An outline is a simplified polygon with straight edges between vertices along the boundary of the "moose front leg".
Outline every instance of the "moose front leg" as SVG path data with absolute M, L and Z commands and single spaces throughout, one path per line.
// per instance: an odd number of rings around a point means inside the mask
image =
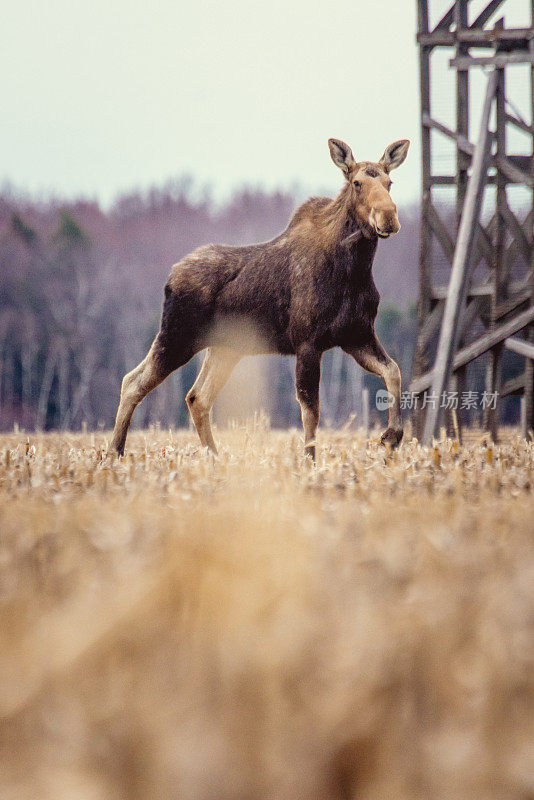
M 372 339 L 363 347 L 347 351 L 364 369 L 383 378 L 388 392 L 392 399 L 388 409 L 388 427 L 381 437 L 382 444 L 388 444 L 394 447 L 399 445 L 403 436 L 403 428 L 400 401 L 401 393 L 401 373 L 398 365 L 386 352 L 374 333 Z
M 319 419 L 320 406 L 319 392 L 321 353 L 311 346 L 306 346 L 298 349 L 296 363 L 296 387 L 297 399 L 300 405 L 302 422 L 304 430 L 305 444 L 305 454 L 315 460 L 316 454 L 315 437 Z

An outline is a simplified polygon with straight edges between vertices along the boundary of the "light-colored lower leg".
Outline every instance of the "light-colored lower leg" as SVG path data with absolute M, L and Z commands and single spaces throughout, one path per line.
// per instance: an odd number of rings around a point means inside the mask
M 388 414 L 388 427 L 402 427 L 402 423 L 400 403 L 401 393 L 401 373 L 397 363 L 391 359 L 388 364 L 384 372 L 383 378 L 385 382 L 387 391 L 394 399 L 393 404 L 389 407 Z
M 403 428 L 400 402 L 401 398 L 401 373 L 397 363 L 384 351 L 381 345 L 377 343 L 376 352 L 367 348 L 349 352 L 362 367 L 368 371 L 379 376 L 384 380 L 386 388 L 392 399 L 391 404 L 388 408 L 388 428 L 382 437 L 382 441 L 395 445 L 401 441 Z
M 153 346 L 143 361 L 123 378 L 121 388 L 120 399 L 115 422 L 111 445 L 121 456 L 124 451 L 124 447 L 128 431 L 134 411 L 143 398 L 165 379 L 169 373 L 162 370 L 158 365 L 154 356 Z
M 319 421 L 319 407 L 314 408 L 307 405 L 299 399 L 299 401 L 301 412 L 301 417 L 304 431 L 305 453 L 310 456 L 315 460 L 316 448 L 316 433 Z
M 221 391 L 234 367 L 241 358 L 240 354 L 226 348 L 209 348 L 196 381 L 186 395 L 186 402 L 200 439 L 202 445 L 217 453 L 217 451 L 210 424 L 210 413 L 217 394 Z

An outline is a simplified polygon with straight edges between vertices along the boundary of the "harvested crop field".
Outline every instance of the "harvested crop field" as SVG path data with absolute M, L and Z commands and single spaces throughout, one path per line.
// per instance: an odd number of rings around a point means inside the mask
M 398 452 L 389 453 L 358 431 L 320 431 L 316 467 L 303 459 L 300 433 L 271 431 L 263 418 L 217 433 L 222 453 L 217 461 L 200 449 L 192 432 L 132 431 L 123 460 L 108 457 L 106 434 L 4 434 L 0 447 L 0 786 L 1 800 L 234 800 L 435 799 L 533 800 L 534 784 L 534 446 L 508 430 L 501 445 L 489 445 L 480 432 L 471 434 L 464 448 L 447 439 L 431 450 L 408 438 Z

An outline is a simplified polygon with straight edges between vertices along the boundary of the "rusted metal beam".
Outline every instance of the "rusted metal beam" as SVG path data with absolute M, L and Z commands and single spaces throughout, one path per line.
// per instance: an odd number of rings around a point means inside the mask
M 425 319 L 419 332 L 418 343 L 422 348 L 425 348 L 441 323 L 444 309 L 444 303 L 441 302 L 436 304 L 436 305 L 430 313 Z
M 446 225 L 441 218 L 431 202 L 426 209 L 424 218 L 432 230 L 439 242 L 447 259 L 452 264 L 454 256 L 454 241 L 450 235 Z M 491 239 L 486 230 L 480 223 L 477 223 L 476 252 L 476 266 L 483 257 L 490 268 L 492 264 L 492 255 L 493 251 Z
M 459 136 L 464 136 L 467 140 L 469 137 L 469 96 L 470 76 L 469 71 L 456 71 L 456 131 Z M 456 145 L 456 178 L 457 182 L 456 201 L 456 231 L 458 231 L 468 184 L 468 172 L 470 164 L 470 158 Z M 456 32 L 459 33 L 468 28 L 468 5 L 467 0 L 457 0 L 454 19 Z M 468 46 L 458 40 L 456 47 L 456 56 L 460 57 L 469 54 Z
M 513 264 L 520 253 L 516 240 L 514 239 L 510 244 L 507 250 L 505 260 L 507 272 L 510 273 Z M 523 223 L 523 227 L 527 230 L 531 227 L 534 221 L 534 208 L 529 211 L 529 212 Z M 530 258 L 527 263 L 531 263 Z
M 459 31 L 437 30 L 430 32 L 422 32 L 417 35 L 418 44 L 431 47 L 453 47 L 458 41 L 466 43 L 472 48 L 486 48 L 495 44 L 500 44 L 504 47 L 518 46 L 526 48 L 530 39 L 534 36 L 533 30 L 529 28 L 509 28 L 500 30 L 490 29 L 474 29 L 470 27 Z
M 432 175 L 428 177 L 428 181 L 432 186 L 437 185 L 456 185 L 456 177 L 452 175 Z
M 507 53 L 501 53 L 490 56 L 463 56 L 450 59 L 449 65 L 459 70 L 468 70 L 474 67 L 491 66 L 498 68 L 506 67 L 511 64 L 534 64 L 534 56 L 526 49 L 523 51 L 518 51 Z
M 477 29 L 482 28 L 503 3 L 505 0 L 491 0 L 488 4 L 478 16 L 471 25 L 471 29 Z
M 491 296 L 493 290 L 491 284 L 482 284 L 482 285 L 470 287 L 467 293 L 467 297 Z M 447 286 L 436 286 L 433 290 L 433 299 L 438 300 L 443 300 L 447 298 L 449 287 Z
M 532 231 L 527 232 L 519 222 L 505 201 L 502 205 L 501 213 L 503 220 L 506 224 L 516 243 L 519 251 L 527 263 L 529 263 L 532 247 Z
M 509 350 L 534 361 L 534 343 L 529 342 L 513 338 L 509 338 L 504 341 L 504 346 Z
M 485 353 L 493 347 L 521 330 L 534 321 L 534 307 L 530 307 L 515 317 L 498 326 L 492 331 L 482 336 L 457 352 L 452 364 L 452 369 L 456 370 L 472 361 Z M 432 386 L 432 393 L 435 393 L 433 381 L 435 369 L 414 379 L 410 386 L 410 391 L 415 394 L 420 394 Z
M 463 135 L 456 132 L 447 126 L 432 117 L 427 113 L 423 113 L 422 118 L 422 123 L 425 128 L 432 128 L 438 131 L 447 137 L 456 141 L 458 146 L 466 153 L 472 156 L 474 152 L 475 146 Z
M 452 375 L 465 375 L 466 365 L 488 351 L 491 356 L 486 373 L 486 386 L 502 395 L 523 392 L 528 427 L 534 427 L 534 359 L 528 357 L 523 374 L 502 385 L 497 369 L 506 341 L 521 329 L 529 353 L 534 351 L 534 254 L 533 240 L 534 206 L 523 222 L 506 202 L 506 185 L 517 184 L 534 189 L 534 116 L 523 118 L 512 105 L 507 107 L 504 68 L 510 64 L 530 64 L 532 111 L 534 115 L 534 0 L 530 1 L 532 16 L 531 27 L 504 29 L 504 20 L 493 22 L 505 0 L 486 0 L 469 26 L 467 19 L 468 0 L 449 0 L 449 6 L 432 31 L 428 24 L 428 0 L 418 0 L 420 13 L 417 39 L 420 45 L 421 87 L 421 112 L 422 134 L 426 143 L 426 165 L 423 169 L 423 202 L 427 211 L 422 216 L 422 247 L 420 253 L 420 290 L 418 352 L 423 356 L 416 358 L 412 391 L 421 392 L 434 387 L 439 371 L 437 367 L 443 331 L 447 324 L 447 309 L 455 292 L 454 269 L 462 243 L 462 224 L 456 237 L 448 218 L 446 225 L 433 201 L 433 186 L 456 186 L 456 209 L 464 218 L 476 167 L 479 143 L 473 145 L 469 135 L 469 70 L 474 67 L 494 67 L 501 75 L 496 91 L 496 133 L 488 132 L 487 164 L 491 167 L 491 175 L 484 174 L 482 192 L 488 183 L 497 186 L 495 213 L 490 224 L 483 228 L 476 213 L 467 241 L 471 256 L 465 263 L 466 272 L 459 284 L 464 296 L 452 321 L 453 333 L 457 340 L 446 365 L 450 378 L 444 377 L 444 390 L 451 387 Z M 435 47 L 455 48 L 450 65 L 456 68 L 456 118 L 454 131 L 430 116 L 430 55 Z M 456 150 L 456 175 L 432 175 L 430 167 L 431 129 L 454 141 Z M 449 286 L 432 287 L 432 243 L 434 236 L 453 265 Z M 529 136 L 533 146 L 533 155 L 518 156 L 506 152 L 505 133 L 512 127 Z M 488 277 L 469 289 L 469 277 L 482 259 L 489 269 Z M 472 328 L 477 315 L 486 329 L 484 335 L 463 347 L 464 337 Z M 435 369 L 431 370 L 427 351 L 442 327 Z M 512 282 L 514 263 L 518 259 L 530 266 L 529 275 Z M 428 442 L 428 423 L 432 409 L 427 406 L 425 436 L 421 435 L 421 413 L 416 418 L 418 437 Z M 492 420 L 496 432 L 497 414 Z M 493 53 L 483 52 L 491 46 Z
M 520 184 L 523 184 L 530 187 L 534 187 L 534 181 L 532 175 L 525 172 L 513 163 L 510 159 L 510 157 L 496 155 L 492 159 L 492 164 L 508 178 L 509 182 Z
M 456 4 L 454 1 L 452 5 L 442 17 L 435 27 L 433 31 L 439 31 L 448 29 L 452 23 L 454 19 L 454 13 Z
M 491 164 L 508 177 L 509 182 L 530 186 L 534 186 L 532 177 L 521 169 L 508 157 L 496 155 L 491 158 Z M 433 128 L 456 142 L 458 148 L 468 155 L 473 156 L 475 147 L 465 136 L 457 133 L 444 124 L 433 118 L 428 114 L 424 114 L 422 118 L 423 127 Z M 490 133 L 492 139 L 495 135 Z
M 508 277 L 504 269 L 505 241 L 506 231 L 503 215 L 503 206 L 506 206 L 506 179 L 502 172 L 497 171 L 496 214 L 496 232 L 494 242 L 490 242 L 490 253 L 487 262 L 491 272 L 491 283 L 493 290 L 490 302 L 488 325 L 488 331 L 494 330 L 496 323 L 495 311 L 497 303 L 505 296 Z M 500 393 L 502 381 L 502 367 L 503 345 L 500 343 L 489 351 L 485 371 L 485 389 L 487 393 L 496 397 L 496 404 L 488 404 L 483 410 L 483 424 L 485 429 L 489 431 L 494 441 L 498 441 L 498 424 L 500 408 Z M 506 74 L 504 69 L 498 69 L 497 74 L 497 85 L 495 99 L 496 116 L 495 121 L 496 137 L 495 135 L 496 156 L 506 155 L 505 99 L 506 95 Z M 505 21 L 501 18 L 496 25 L 497 29 L 502 29 Z
M 485 185 L 485 180 L 489 159 L 492 139 L 489 128 L 490 116 L 498 80 L 497 72 L 493 71 L 488 78 L 486 93 L 481 121 L 479 138 L 473 155 L 472 174 L 468 185 L 458 234 L 451 275 L 432 380 L 432 392 L 440 397 L 448 385 L 451 374 L 453 358 L 459 344 L 459 319 L 465 304 L 468 285 L 474 253 L 475 239 Z M 442 410 L 439 403 L 436 408 L 429 407 L 426 418 L 423 439 L 426 444 L 431 444 L 433 438 L 437 433 L 441 422 Z
M 506 122 L 510 124 L 528 134 L 533 135 L 534 133 L 534 127 L 530 125 L 523 120 L 519 119 L 515 116 L 508 113 L 505 116 Z
M 429 202 L 425 209 L 425 218 L 439 242 L 449 262 L 452 263 L 454 252 L 454 243 L 445 225 L 439 216 L 431 201 Z
M 504 397 L 512 395 L 519 395 L 523 394 L 525 385 L 525 376 L 523 372 L 519 375 L 509 379 L 502 384 L 501 389 L 501 396 Z
M 422 177 L 421 212 L 421 222 L 419 243 L 418 327 L 419 335 L 412 368 L 415 374 L 424 372 L 430 368 L 426 346 L 421 340 L 421 335 L 432 312 L 431 307 L 432 267 L 432 232 L 424 220 L 426 211 L 431 202 L 432 194 L 432 185 L 430 181 L 431 169 L 431 132 L 421 124 L 421 155 Z M 420 107 L 421 119 L 426 115 L 430 115 L 431 98 L 430 91 L 430 83 L 431 47 L 419 46 Z M 418 30 L 421 35 L 429 32 L 428 0 L 418 0 Z M 420 416 L 416 415 L 415 420 L 416 430 L 419 430 Z
M 521 432 L 525 438 L 534 427 L 534 362 L 529 359 L 525 362 L 525 384 L 523 400 L 521 423 Z M 530 287 L 531 293 L 528 303 L 532 308 L 534 301 L 534 248 L 531 248 L 529 264 L 530 270 Z M 534 123 L 534 63 L 530 69 L 530 120 Z M 530 165 L 530 175 L 534 177 L 534 138 L 530 144 L 530 151 L 533 158 Z M 526 333 L 526 337 L 530 342 L 534 342 L 534 326 L 530 326 Z M 534 29 L 534 0 L 530 0 L 531 16 L 530 24 Z M 530 52 L 534 57 L 534 40 L 530 40 L 529 45 Z M 534 191 L 531 196 L 531 211 L 534 210 Z
M 497 320 L 509 314 L 528 302 L 531 296 L 531 290 L 530 286 L 525 286 L 524 288 L 514 293 L 509 297 L 497 304 L 495 311 L 495 316 Z
M 486 230 L 479 221 L 477 224 L 477 232 L 476 245 L 480 256 L 484 258 L 489 268 L 492 268 L 493 254 L 493 247 L 491 239 L 488 235 Z

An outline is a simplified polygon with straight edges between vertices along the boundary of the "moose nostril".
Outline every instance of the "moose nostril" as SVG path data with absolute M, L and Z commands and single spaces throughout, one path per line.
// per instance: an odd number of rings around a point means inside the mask
M 380 226 L 376 225 L 376 230 L 379 236 L 387 237 L 393 234 L 397 233 L 400 228 L 399 224 L 395 222 L 390 222 Z

